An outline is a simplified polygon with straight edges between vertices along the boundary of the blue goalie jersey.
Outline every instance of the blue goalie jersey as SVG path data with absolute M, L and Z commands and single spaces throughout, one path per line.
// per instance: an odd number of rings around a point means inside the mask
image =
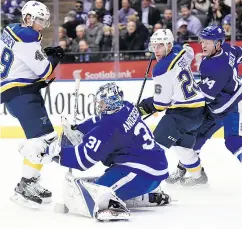
M 222 47 L 222 52 L 216 56 L 210 57 L 205 57 L 202 61 L 200 67 L 201 80 L 200 87 L 206 99 L 206 102 L 212 115 L 215 117 L 221 117 L 225 115 L 229 112 L 234 110 L 236 105 L 238 101 L 242 99 L 242 83 L 240 78 L 238 75 L 238 66 L 242 61 L 242 49 L 239 47 L 233 47 L 226 43 L 224 43 Z
M 60 163 L 64 166 L 74 168 L 81 170 L 86 170 L 101 160 L 103 164 L 109 167 L 114 166 L 120 169 L 151 177 L 155 180 L 161 180 L 167 178 L 168 176 L 167 162 L 164 150 L 154 141 L 154 138 L 151 132 L 142 120 L 136 107 L 128 102 L 124 102 L 124 105 L 122 109 L 116 113 L 109 115 L 105 115 L 99 116 L 89 119 L 78 126 L 78 129 L 84 134 L 83 143 L 77 146 L 70 146 L 62 148 L 60 155 L 61 159 Z

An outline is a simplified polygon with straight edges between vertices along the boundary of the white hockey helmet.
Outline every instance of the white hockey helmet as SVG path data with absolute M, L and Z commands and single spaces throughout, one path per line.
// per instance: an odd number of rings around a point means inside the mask
M 22 11 L 22 18 L 25 24 L 26 24 L 26 20 L 25 19 L 27 15 L 30 15 L 31 17 L 32 24 L 27 26 L 32 26 L 34 22 L 43 26 L 44 28 L 49 27 L 50 23 L 50 12 L 46 5 L 43 4 L 43 3 L 36 1 L 29 1 L 23 6 Z
M 150 52 L 154 52 L 153 47 L 152 49 L 152 44 L 164 44 L 167 50 L 167 46 L 169 43 L 173 46 L 174 41 L 174 37 L 171 30 L 169 29 L 159 29 L 151 36 L 149 46 L 149 50 Z

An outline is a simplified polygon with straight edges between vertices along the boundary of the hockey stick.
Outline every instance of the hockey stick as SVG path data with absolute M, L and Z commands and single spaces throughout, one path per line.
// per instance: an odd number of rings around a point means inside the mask
M 146 70 L 145 76 L 143 82 L 139 95 L 137 102 L 137 106 L 138 105 L 141 99 L 141 97 L 143 93 L 144 87 L 146 83 L 146 81 L 148 77 L 149 72 L 153 58 L 153 54 L 152 54 L 149 60 L 148 66 Z
M 151 116 L 157 112 L 153 112 L 149 114 L 142 119 L 145 120 L 149 118 Z
M 75 95 L 74 93 L 75 99 L 74 108 L 73 121 L 73 125 L 76 125 L 77 116 L 78 102 L 78 94 L 80 83 L 80 78 L 81 80 L 80 74 L 76 74 L 74 75 L 75 83 Z M 69 168 L 69 173 L 72 173 L 72 168 Z

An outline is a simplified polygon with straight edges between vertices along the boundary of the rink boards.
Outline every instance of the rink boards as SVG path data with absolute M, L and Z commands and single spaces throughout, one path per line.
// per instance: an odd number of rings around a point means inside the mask
M 73 81 L 59 81 L 52 83 L 50 87 L 41 91 L 45 101 L 45 105 L 51 121 L 54 127 L 59 134 L 61 130 L 61 124 L 60 119 L 61 115 L 66 116 L 71 122 L 73 113 L 74 105 L 74 92 L 75 86 Z M 96 92 L 98 87 L 106 83 L 108 81 L 89 81 L 85 80 L 80 82 L 80 86 L 78 100 L 78 119 L 79 119 L 77 123 L 82 121 L 91 116 L 95 115 L 95 109 L 93 101 Z M 0 138 L 24 138 L 25 136 L 23 131 L 18 121 L 9 114 L 5 107 L 1 103 L 0 108 Z M 124 99 L 136 103 L 140 90 L 142 84 L 142 80 L 118 80 L 120 81 L 115 81 L 121 88 L 124 92 Z M 148 125 L 153 130 L 157 124 L 164 113 L 162 112 L 155 114 L 146 121 Z M 149 97 L 153 95 L 153 84 L 151 80 L 147 80 L 143 94 L 143 98 Z M 220 129 L 213 137 L 219 138 L 223 138 L 223 129 Z

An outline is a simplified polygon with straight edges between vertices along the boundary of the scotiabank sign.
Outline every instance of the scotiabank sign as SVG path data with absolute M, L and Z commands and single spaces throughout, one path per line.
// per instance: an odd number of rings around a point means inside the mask
M 139 60 L 137 61 L 120 61 L 119 64 L 118 74 L 116 77 L 115 70 L 115 64 L 112 62 L 89 63 L 69 64 L 63 64 L 59 65 L 57 69 L 55 70 L 54 74 L 58 79 L 65 80 L 71 79 L 72 80 L 75 75 L 80 75 L 82 79 L 91 80 L 98 80 L 113 79 L 117 78 L 121 79 L 140 78 L 144 77 L 148 63 L 148 60 Z M 201 48 L 199 44 L 195 42 L 191 42 L 190 44 L 193 49 L 195 53 L 195 57 L 192 63 L 192 71 L 197 72 L 202 59 L 202 55 Z M 240 65 L 238 74 L 242 76 L 242 65 Z M 236 45 L 242 47 L 242 41 L 236 42 Z M 152 66 L 154 65 L 156 61 L 153 61 Z M 149 77 L 152 75 L 150 70 Z

